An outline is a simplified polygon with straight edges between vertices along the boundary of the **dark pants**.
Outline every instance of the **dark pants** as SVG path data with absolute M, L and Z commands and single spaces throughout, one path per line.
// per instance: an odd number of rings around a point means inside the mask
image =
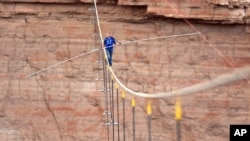
M 107 49 L 106 48 L 106 52 L 108 60 L 110 66 L 112 66 L 112 60 L 113 50 Z

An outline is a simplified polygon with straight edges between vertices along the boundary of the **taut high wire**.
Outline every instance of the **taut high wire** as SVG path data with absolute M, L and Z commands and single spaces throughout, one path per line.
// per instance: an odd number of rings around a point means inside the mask
M 250 78 L 250 67 L 245 67 L 247 68 L 242 68 L 238 70 L 235 70 L 235 72 L 227 74 L 222 75 L 205 82 L 200 83 L 187 87 L 177 90 L 165 93 L 161 93 L 151 94 L 147 93 L 135 92 L 124 85 L 123 85 L 114 73 L 112 69 L 110 69 L 111 72 L 119 85 L 125 90 L 130 93 L 141 97 L 150 98 L 162 98 L 167 97 L 176 96 L 176 94 L 180 95 L 186 95 L 196 93 L 205 90 L 209 89 L 226 84 L 232 82 L 239 80 L 243 80 L 246 78 Z
M 144 39 L 142 39 L 131 41 L 126 42 L 122 43 L 123 45 L 133 43 L 145 41 L 147 41 L 159 39 L 169 38 L 174 37 L 178 37 L 187 36 L 201 34 L 200 32 L 196 32 L 192 33 L 180 34 L 175 35 L 171 35 L 165 36 L 155 37 Z
M 196 84 L 188 87 L 173 91 L 165 93 L 149 94 L 148 93 L 136 92 L 132 90 L 127 87 L 119 80 L 111 67 L 109 67 L 109 70 L 118 84 L 126 91 L 134 95 L 147 98 L 160 98 L 174 96 L 178 93 L 180 95 L 184 95 L 191 94 L 205 90 L 212 88 L 229 83 L 235 81 L 245 79 L 249 77 L 250 77 L 250 67 L 244 68 L 238 69 L 240 70 L 235 70 L 235 72 L 234 73 L 226 74 L 220 76 L 212 79 L 208 81 Z M 99 18 L 96 19 L 99 27 L 99 33 L 102 41 L 103 41 L 102 38 L 100 24 Z M 106 54 L 106 50 L 104 50 L 104 52 L 107 64 L 108 64 L 108 59 Z M 98 17 L 98 11 L 96 7 L 96 11 L 97 17 Z M 201 34 L 200 32 L 196 32 L 196 34 Z M 97 8 L 96 4 L 96 0 L 95 1 L 95 5 Z M 144 40 L 140 40 L 138 41 L 142 41 Z M 189 33 L 192 34 L 194 33 Z
M 107 66 L 108 70 L 108 73 L 110 73 L 112 77 L 112 82 L 114 77 L 115 80 L 117 84 L 118 83 L 123 89 L 131 94 L 141 97 L 150 98 L 162 98 L 172 96 L 178 96 L 182 95 L 193 94 L 203 90 L 209 89 L 222 85 L 235 81 L 244 79 L 250 77 L 250 67 L 242 68 L 234 72 L 229 74 L 225 74 L 205 82 L 199 83 L 188 87 L 173 91 L 165 93 L 149 94 L 139 92 L 135 92 L 124 85 L 122 84 L 115 74 L 113 70 L 110 66 Z M 177 141 L 181 141 L 181 113 L 181 109 L 180 100 L 178 100 L 179 104 L 176 104 L 176 121 L 177 119 L 176 129 L 178 133 L 176 135 L 176 139 Z M 151 141 L 152 139 L 151 118 L 152 110 L 150 102 L 149 101 L 147 105 L 148 121 L 148 140 Z M 125 113 L 124 90 L 122 94 L 123 102 L 123 137 L 124 137 L 123 141 L 125 141 Z M 98 16 L 98 12 L 96 4 L 96 0 L 94 0 L 95 5 L 96 9 L 97 20 L 99 31 L 99 32 L 101 39 L 102 43 L 104 41 L 103 40 L 101 32 L 100 22 Z M 106 54 L 106 50 L 105 49 L 103 50 L 105 57 L 105 59 L 108 65 L 108 59 Z M 201 34 L 202 35 L 199 31 L 197 34 Z M 141 41 L 146 41 L 144 40 L 138 40 Z M 133 138 L 135 141 L 135 136 Z M 114 135 L 114 131 L 113 129 L 113 133 Z M 113 125 L 114 127 L 114 122 Z M 114 141 L 114 137 L 113 140 Z
M 101 49 L 94 49 L 94 50 L 84 53 L 81 54 L 66 60 L 60 62 L 52 65 L 39 71 L 38 71 L 24 77 L 26 78 L 36 75 L 47 70 L 51 68 L 53 68 L 57 66 L 65 63 L 69 61 L 71 61 L 78 58 L 89 54 L 100 50 Z
M 98 51 L 102 49 L 101 47 L 98 49 L 93 49 L 92 51 L 86 52 L 76 56 L 60 62 L 52 65 L 43 69 L 26 76 L 25 77 L 25 78 L 29 78 L 30 77 L 36 75 L 49 69 L 53 68 L 57 66 L 73 60 L 87 55 Z M 181 34 L 171 35 L 165 36 L 155 37 L 142 39 L 130 41 L 125 42 L 118 46 L 120 46 L 128 44 L 135 43 L 139 42 L 152 40 L 163 39 L 170 38 L 179 37 L 188 36 L 200 34 L 201 33 L 194 32 L 196 33 L 189 33 Z M 107 46 L 109 47 L 105 47 L 105 49 L 107 48 L 111 48 L 112 46 Z M 117 47 L 117 45 L 113 46 L 115 47 Z

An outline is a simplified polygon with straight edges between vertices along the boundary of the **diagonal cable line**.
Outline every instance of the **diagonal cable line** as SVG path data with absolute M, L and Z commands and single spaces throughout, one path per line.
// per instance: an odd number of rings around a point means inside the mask
M 182 18 L 187 24 L 188 26 L 189 24 L 190 28 L 197 32 L 201 33 L 200 36 L 207 44 L 208 42 L 209 47 L 213 48 L 217 54 L 223 58 L 231 67 L 237 70 L 235 67 L 235 66 L 225 55 L 208 40 L 205 35 L 200 32 L 190 21 L 183 16 Z M 167 2 L 168 5 L 173 9 L 175 13 L 179 15 L 184 15 L 176 8 L 167 0 L 163 2 Z M 248 83 L 250 82 L 248 78 L 247 77 L 246 75 L 245 78 L 248 82 Z
M 122 84 L 115 74 L 111 67 L 109 69 L 114 77 L 115 79 L 123 89 L 135 95 L 145 97 L 157 98 L 164 97 L 173 96 L 177 92 L 181 95 L 189 94 L 207 89 L 219 86 L 225 84 L 235 81 L 245 79 L 249 77 L 250 77 L 249 75 L 250 71 L 249 68 L 243 68 L 235 71 L 234 73 L 221 76 L 213 79 L 207 82 L 202 83 L 198 84 L 188 87 L 178 90 L 172 92 L 153 94 L 149 94 L 137 92 L 135 92 L 124 85 Z M 84 53 L 79 55 L 63 61 L 50 66 L 39 71 L 33 73 L 29 75 L 25 76 L 25 78 L 29 78 L 30 77 L 38 74 L 52 68 L 67 62 L 78 58 L 89 54 L 101 50 L 99 49 L 95 49 L 91 51 L 86 53 Z M 190 35 L 201 34 L 200 32 L 196 32 L 194 33 L 189 33 L 177 35 L 173 35 L 158 37 L 151 38 L 145 39 L 141 39 L 132 41 L 124 42 L 122 45 L 144 41 L 160 39 L 165 38 L 175 37 L 186 36 Z M 97 19 L 99 32 L 101 40 L 103 41 L 99 19 L 96 2 L 96 0 L 94 0 Z M 104 48 L 105 55 L 106 57 L 106 52 Z M 231 79 L 226 80 L 224 79 L 229 78 Z M 106 58 L 105 56 L 106 60 L 107 62 L 107 56 Z M 204 88 L 201 87 L 204 86 Z
M 165 93 L 150 94 L 148 93 L 136 92 L 128 88 L 119 80 L 111 67 L 109 67 L 109 71 L 110 71 L 114 78 L 121 87 L 128 92 L 134 95 L 147 98 L 161 98 L 165 97 L 176 96 L 176 94 L 181 95 L 194 94 L 194 93 L 209 89 L 226 84 L 232 82 L 245 79 L 249 80 L 246 78 L 250 77 L 250 67 L 243 68 L 239 70 L 237 70 L 233 73 L 227 74 L 222 75 L 205 82 L 200 83 L 187 87 L 177 90 Z M 103 41 L 101 33 L 100 23 L 99 18 L 97 18 L 97 22 L 99 27 L 99 33 L 102 41 Z M 96 0 L 94 0 L 95 4 L 97 17 L 98 17 L 98 12 L 96 2 Z M 108 61 L 108 60 L 105 49 L 104 48 L 104 52 L 107 63 Z M 199 33 L 201 32 L 196 32 Z
M 32 76 L 36 75 L 45 71 L 49 69 L 53 68 L 57 66 L 73 60 L 84 56 L 95 52 L 101 50 L 101 48 L 99 49 L 94 49 L 91 51 L 84 53 L 81 54 L 71 58 L 65 60 L 60 62 L 47 67 L 43 69 L 26 76 L 24 77 L 27 78 L 28 78 Z M 128 44 L 135 43 L 139 42 L 152 40 L 171 38 L 178 37 L 187 36 L 201 34 L 199 33 L 186 33 L 184 34 L 180 34 L 172 35 L 164 36 L 149 38 L 142 39 L 130 41 L 125 42 L 120 45 L 120 46 Z M 109 48 L 112 46 L 107 46 L 109 47 L 105 47 L 104 49 Z M 113 46 L 116 47 L 117 47 L 117 45 Z
M 77 56 L 71 58 L 58 63 L 52 65 L 48 67 L 33 73 L 29 75 L 25 76 L 25 78 L 28 78 L 32 76 L 36 75 L 49 69 L 53 68 L 57 66 L 65 63 L 69 61 L 71 61 L 78 58 L 89 54 L 100 50 L 101 49 L 94 49 L 94 50 L 81 54 Z
M 199 32 L 195 32 L 191 33 L 180 34 L 174 35 L 169 35 L 165 36 L 155 37 L 145 39 L 141 39 L 132 41 L 125 42 L 121 44 L 123 45 L 133 43 L 145 41 L 147 41 L 159 39 L 169 38 L 176 37 L 188 36 L 193 35 L 202 34 Z

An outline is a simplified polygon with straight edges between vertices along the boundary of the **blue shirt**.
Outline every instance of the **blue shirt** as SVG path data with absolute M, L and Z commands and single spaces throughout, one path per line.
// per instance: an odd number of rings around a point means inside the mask
M 112 37 L 106 37 L 104 41 L 104 46 L 109 50 L 113 50 L 113 45 L 116 44 L 115 39 Z

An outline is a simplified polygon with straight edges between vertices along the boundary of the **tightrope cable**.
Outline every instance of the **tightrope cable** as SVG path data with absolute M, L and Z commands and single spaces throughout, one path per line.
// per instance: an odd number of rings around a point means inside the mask
M 180 95 L 186 95 L 196 93 L 205 90 L 209 89 L 226 84 L 232 82 L 240 80 L 244 80 L 246 77 L 250 77 L 250 67 L 245 67 L 247 68 L 242 68 L 232 73 L 226 74 L 219 76 L 207 81 L 203 82 L 177 90 L 164 93 L 156 93 L 152 94 L 148 93 L 136 92 L 126 87 L 117 77 L 112 69 L 110 69 L 111 72 L 114 77 L 121 87 L 128 92 L 134 95 L 147 98 L 161 98 L 175 96 L 175 93 L 177 93 Z
M 112 68 L 110 70 L 115 79 L 123 89 L 124 89 L 130 93 L 138 96 L 156 98 L 173 96 L 174 94 L 172 93 L 177 92 L 179 92 L 180 95 L 183 95 L 195 93 L 200 91 L 216 87 L 228 83 L 239 80 L 245 79 L 249 77 L 250 77 L 250 69 L 248 68 L 243 68 L 235 71 L 234 73 L 230 74 L 223 75 L 210 80 L 206 82 L 204 82 L 178 90 L 171 92 L 154 94 L 150 94 L 135 92 L 123 85 L 116 76 Z M 99 50 L 100 49 L 96 49 L 87 53 L 82 54 L 64 61 L 58 63 L 41 70 L 26 76 L 25 78 L 35 75 L 44 71 L 51 68 L 64 63 L 68 61 L 72 60 Z M 100 25 L 98 13 L 96 4 L 96 0 L 94 0 L 95 7 L 97 19 L 97 25 L 98 27 L 101 40 L 103 42 Z M 157 39 L 171 37 L 169 36 L 165 36 L 161 37 L 150 38 L 147 40 L 152 40 Z M 189 35 L 200 34 L 202 33 L 198 32 L 195 32 L 197 33 L 188 33 L 190 34 Z M 141 39 L 136 42 L 142 41 L 144 41 L 147 39 Z M 106 56 L 106 53 L 105 48 L 104 51 L 104 55 Z M 137 41 L 130 41 L 131 44 Z M 172 35 L 172 37 L 177 37 L 177 35 Z M 125 42 L 123 45 L 127 44 L 130 42 Z M 107 62 L 107 57 L 104 58 Z M 186 36 L 188 35 L 188 34 L 183 34 Z
M 207 39 L 205 35 L 204 35 L 187 19 L 183 17 L 182 18 L 194 31 L 199 32 L 201 33 L 200 36 L 204 41 L 208 43 L 209 47 L 213 48 L 217 54 L 223 58 L 229 65 L 235 69 L 236 69 L 234 64 L 218 49 Z M 184 15 L 170 3 L 168 2 L 170 1 L 166 0 L 167 4 L 174 10 L 176 14 L 180 15 Z M 246 78 L 245 79 L 249 82 L 249 80 L 247 76 L 243 76 L 245 75 L 243 74 L 240 75 L 244 75 L 242 76 Z
M 233 73 L 222 75 L 208 81 L 199 83 L 188 87 L 177 90 L 171 92 L 152 94 L 144 93 L 140 92 L 136 92 L 128 88 L 122 83 L 120 81 L 115 74 L 112 68 L 110 68 L 110 71 L 111 73 L 114 77 L 116 81 L 123 89 L 132 94 L 135 95 L 142 97 L 151 98 L 160 98 L 174 96 L 176 92 L 177 93 L 180 95 L 184 95 L 191 94 L 205 90 L 213 88 L 219 86 L 235 81 L 245 79 L 249 77 L 250 77 L 250 67 L 248 68 L 243 68 L 239 70 L 237 70 Z M 99 17 L 97 20 L 99 28 L 100 31 L 100 26 Z M 199 32 L 197 32 L 193 34 L 202 34 Z M 104 49 L 104 52 L 105 56 L 106 56 L 106 52 Z M 107 56 L 106 58 L 107 63 L 108 61 Z M 98 14 L 97 10 L 96 8 L 96 13 Z M 192 34 L 191 32 L 190 34 Z M 101 34 L 100 36 L 102 36 Z
M 47 70 L 51 68 L 53 68 L 57 66 L 65 63 L 69 61 L 71 61 L 78 58 L 89 54 L 100 50 L 101 49 L 94 49 L 94 50 L 84 53 L 81 54 L 77 56 L 71 58 L 58 63 L 52 65 L 39 71 L 38 71 L 24 77 L 26 78 L 36 75 Z
M 90 54 L 101 50 L 104 50 L 105 55 L 106 53 L 105 49 L 107 49 L 113 47 L 121 46 L 134 43 L 145 41 L 155 40 L 159 39 L 168 38 L 180 37 L 194 35 L 199 34 L 201 33 L 184 33 L 186 34 L 182 34 L 172 35 L 164 36 L 149 38 L 141 39 L 137 40 L 129 41 L 122 43 L 119 45 L 109 46 L 102 48 L 101 47 L 98 49 L 94 49 L 91 51 L 84 53 L 81 54 L 71 58 L 65 60 L 58 63 L 52 65 L 40 70 L 33 73 L 29 75 L 25 76 L 25 78 L 28 78 L 32 76 L 36 75 L 45 71 L 49 69 L 53 68 L 57 66 L 73 60 Z M 105 56 L 104 58 L 106 58 Z
M 136 40 L 132 41 L 128 41 L 121 44 L 124 45 L 134 43 L 145 41 L 155 40 L 167 38 L 181 37 L 186 36 L 197 35 L 202 33 L 199 32 L 195 32 L 191 33 L 179 34 L 173 35 L 169 35 L 165 36 L 155 37 L 143 39 Z

